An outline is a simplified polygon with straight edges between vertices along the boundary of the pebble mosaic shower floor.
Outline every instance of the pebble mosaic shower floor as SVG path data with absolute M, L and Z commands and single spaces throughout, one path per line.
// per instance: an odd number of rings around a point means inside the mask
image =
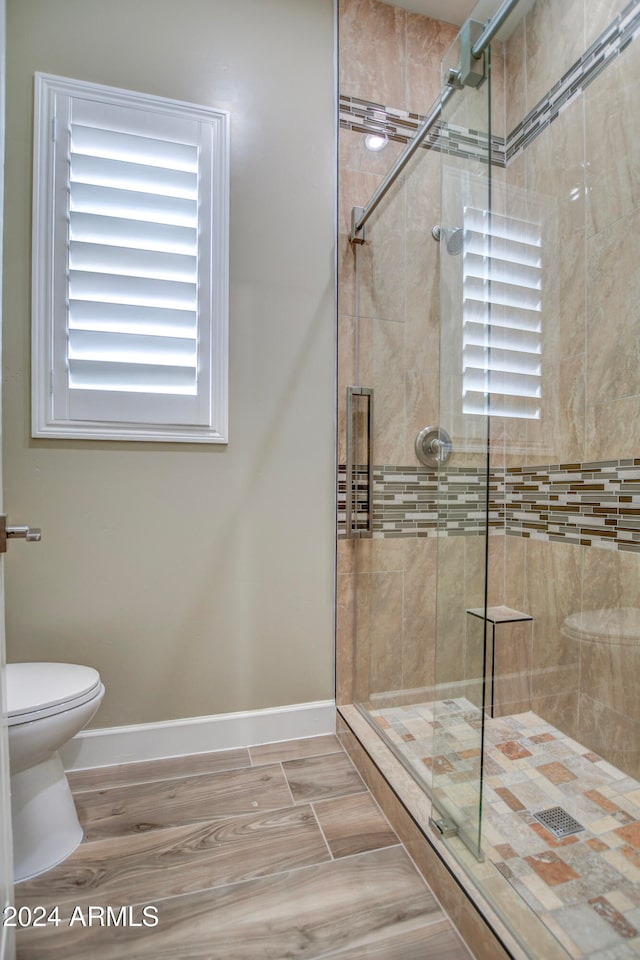
M 594 960 L 629 960 L 640 955 L 640 784 L 529 711 L 509 717 L 486 719 L 482 835 L 482 851 L 546 925 L 572 958 Z M 372 718 L 422 779 L 434 770 L 434 801 L 442 790 L 453 800 L 462 821 L 478 807 L 480 711 L 464 698 L 371 710 Z M 586 829 L 557 840 L 532 814 L 559 805 Z

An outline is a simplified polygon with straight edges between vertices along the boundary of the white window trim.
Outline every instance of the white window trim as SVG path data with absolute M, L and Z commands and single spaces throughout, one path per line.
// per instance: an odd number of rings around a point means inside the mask
M 211 443 L 228 443 L 228 247 L 229 225 L 229 111 L 38 73 L 35 80 L 34 180 L 32 235 L 32 433 L 33 437 Z M 53 263 L 54 223 L 54 138 L 51 119 L 55 114 L 55 98 L 60 95 L 89 98 L 126 107 L 150 110 L 206 123 L 212 130 L 211 208 L 210 213 L 211 233 L 207 283 L 211 322 L 208 354 L 211 383 L 208 424 L 204 425 L 86 420 L 71 420 L 53 416 L 54 330 L 54 286 Z

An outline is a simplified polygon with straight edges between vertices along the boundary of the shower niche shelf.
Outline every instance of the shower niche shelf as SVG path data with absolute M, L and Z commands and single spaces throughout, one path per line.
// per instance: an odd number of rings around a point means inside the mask
M 501 605 L 485 608 L 474 608 L 468 609 L 467 642 L 474 649 L 480 651 L 486 647 L 487 679 L 485 708 L 491 717 L 498 717 L 531 710 L 531 645 L 533 618 L 529 614 Z M 486 629 L 482 626 L 486 621 Z

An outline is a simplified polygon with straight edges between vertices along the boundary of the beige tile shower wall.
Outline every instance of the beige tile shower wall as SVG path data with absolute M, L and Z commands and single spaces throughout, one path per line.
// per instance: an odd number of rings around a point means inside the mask
M 434 675 L 435 591 L 436 544 L 433 539 L 364 540 L 358 546 L 358 572 L 355 578 L 357 642 L 355 649 L 355 692 L 358 700 L 367 701 L 371 697 L 391 692 L 399 696 L 406 690 L 424 690 L 432 686 Z
M 339 37 L 340 51 L 339 76 L 340 92 L 402 110 L 425 113 L 435 100 L 440 91 L 440 60 L 458 32 L 457 27 L 375 0 L 339 0 Z
M 334 369 L 334 292 L 335 94 L 333 72 L 333 12 L 331 0 L 236 0 L 232 3 L 161 0 L 8 0 L 7 166 L 5 224 L 5 501 L 14 518 L 43 526 L 43 541 L 34 549 L 14 549 L 6 564 L 8 649 L 11 659 L 65 660 L 93 664 L 102 673 L 108 691 L 95 725 L 139 723 L 320 700 L 333 697 Z M 29 437 L 30 184 L 33 74 L 36 70 L 227 108 L 231 111 L 230 441 L 227 447 L 104 442 L 32 441 Z
M 638 272 L 638 229 L 640 221 L 640 123 L 637 107 L 637 85 L 640 78 L 640 45 L 636 39 L 587 91 L 585 98 L 585 139 L 587 155 L 587 262 L 586 311 L 587 375 L 587 455 L 590 460 L 611 457 L 615 448 L 617 457 L 637 456 L 640 449 L 640 358 L 637 322 L 637 305 L 640 295 L 640 278 Z
M 437 420 L 439 321 L 438 276 L 438 247 L 429 233 L 440 218 L 439 155 L 424 156 L 409 166 L 368 226 L 368 244 L 360 249 L 359 328 L 356 323 L 355 250 L 348 241 L 351 207 L 365 205 L 404 146 L 391 142 L 379 154 L 365 150 L 361 133 L 339 130 L 339 209 L 338 458 L 345 462 L 345 386 L 355 382 L 375 388 L 375 463 L 380 464 L 417 464 L 413 443 L 420 427 Z M 341 703 L 352 702 L 354 685 L 357 699 L 367 700 L 371 694 L 430 686 L 433 682 L 436 540 L 380 540 L 338 544 L 338 698 Z M 341 0 L 339 10 L 340 92 L 388 107 L 425 114 L 440 92 L 440 60 L 457 33 L 457 28 L 374 0 Z
M 584 135 L 583 104 L 579 97 L 525 150 L 526 196 L 531 208 L 532 219 L 541 219 L 542 297 L 542 399 L 540 419 L 528 421 L 526 463 L 531 464 L 584 461 L 586 344 L 585 337 L 585 228 Z
M 637 322 L 640 209 L 640 133 L 636 97 L 640 73 L 640 44 L 636 39 L 600 75 L 507 169 L 508 184 L 525 190 L 533 203 L 544 205 L 542 321 L 543 363 L 542 419 L 527 426 L 525 455 L 519 461 L 522 430 L 506 441 L 508 465 L 593 461 L 640 455 L 640 385 Z M 506 537 L 506 604 L 533 614 L 533 706 L 538 713 L 636 777 L 640 771 L 638 697 L 640 665 L 631 649 L 617 643 L 580 641 L 567 637 L 562 627 L 566 616 L 584 610 L 640 606 L 640 557 L 635 554 Z M 539 0 L 507 43 L 508 130 L 512 129 L 625 5 L 621 0 Z
M 436 671 L 438 686 L 438 697 L 466 697 L 480 707 L 482 696 L 484 660 L 482 629 L 476 627 L 482 622 L 468 615 L 467 610 L 484 606 L 484 576 L 486 543 L 485 536 L 466 535 L 445 537 L 438 540 L 437 598 L 436 609 L 437 634 Z M 500 605 L 503 597 L 504 538 L 488 536 L 489 560 L 488 605 Z

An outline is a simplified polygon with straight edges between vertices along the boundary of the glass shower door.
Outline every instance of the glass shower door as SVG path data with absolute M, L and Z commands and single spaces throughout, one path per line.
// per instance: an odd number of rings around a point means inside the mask
M 357 307 L 354 347 L 356 383 L 373 391 L 375 408 L 369 453 L 373 467 L 372 536 L 358 536 L 353 547 L 355 703 L 418 782 L 428 790 L 433 729 L 428 720 L 433 699 L 437 530 L 435 499 L 437 473 L 420 463 L 416 454 L 416 437 L 424 428 L 438 423 L 438 352 L 439 348 L 438 249 L 431 232 L 440 215 L 440 155 L 426 146 L 415 152 L 365 226 L 365 242 L 355 247 Z M 403 144 L 389 143 L 388 165 L 400 154 Z
M 479 87 L 463 86 L 444 106 L 442 118 L 442 200 L 440 230 L 440 426 L 451 436 L 453 453 L 438 469 L 439 532 L 437 566 L 435 693 L 433 708 L 434 744 L 432 763 L 434 824 L 445 836 L 458 835 L 478 857 L 481 853 L 482 784 L 487 662 L 486 621 L 489 536 L 489 437 L 491 388 L 488 358 L 490 351 L 490 278 L 488 274 L 487 223 L 491 216 L 490 109 L 491 87 L 488 50 L 485 56 L 485 78 Z M 460 34 L 445 60 L 443 74 L 460 62 Z

